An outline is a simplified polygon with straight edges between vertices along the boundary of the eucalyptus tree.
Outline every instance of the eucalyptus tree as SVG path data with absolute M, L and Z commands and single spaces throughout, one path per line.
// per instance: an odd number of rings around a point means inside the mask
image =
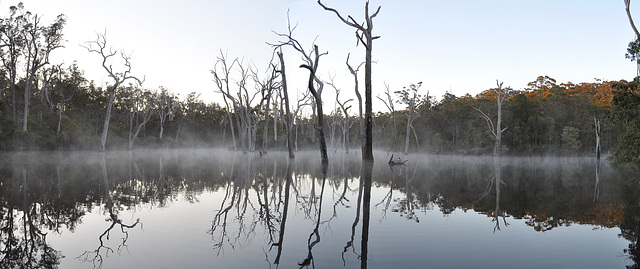
M 143 127 L 149 122 L 154 113 L 155 109 L 154 103 L 155 99 L 152 92 L 148 90 L 144 90 L 139 87 L 130 87 L 127 88 L 130 92 L 129 100 L 125 100 L 127 106 L 127 115 L 129 131 L 128 140 L 128 150 L 132 150 L 134 143 Z
M 503 83 L 496 80 L 498 88 L 495 89 L 496 94 L 497 110 L 497 117 L 495 125 L 490 115 L 484 112 L 478 107 L 473 108 L 480 113 L 480 117 L 485 120 L 491 133 L 495 140 L 494 155 L 500 155 L 502 133 L 508 128 L 501 128 L 502 120 L 502 103 L 511 92 L 513 90 L 509 87 L 504 88 L 502 87 Z
M 627 52 L 626 57 L 637 63 L 637 75 L 640 76 L 640 33 L 635 24 L 632 17 L 630 10 L 630 4 L 631 0 L 624 0 L 626 13 L 629 20 L 631 26 L 635 34 L 635 40 L 629 43 Z
M 9 80 L 9 88 L 11 91 L 11 101 L 12 119 L 15 124 L 17 124 L 16 97 L 16 86 L 19 58 L 22 52 L 25 43 L 24 36 L 22 33 L 23 28 L 26 23 L 23 14 L 24 10 L 24 6 L 21 1 L 17 6 L 10 6 L 10 11 L 9 16 L 0 20 L 0 54 L 4 68 L 8 74 Z M 0 98 L 2 95 L 3 88 L 0 87 Z
M 44 26 L 40 25 L 40 19 L 37 14 L 33 16 L 30 12 L 26 12 L 24 16 L 25 23 L 23 30 L 25 50 L 24 55 L 26 59 L 25 91 L 24 96 L 23 131 L 27 131 L 29 111 L 29 107 L 32 88 L 37 78 L 37 72 L 43 67 L 49 64 L 49 57 L 51 52 L 56 49 L 62 47 L 62 31 L 66 22 L 66 17 L 62 14 L 57 16 L 56 20 L 50 26 Z
M 70 101 L 76 94 L 80 93 L 82 87 L 86 86 L 87 82 L 82 71 L 79 68 L 76 61 L 65 70 L 62 70 L 60 65 L 57 74 L 56 85 L 52 89 L 52 98 L 57 98 L 58 110 L 58 121 L 56 135 L 60 135 L 63 116 L 66 109 L 66 103 Z
M 372 15 L 369 15 L 369 1 L 366 1 L 365 6 L 365 23 L 358 23 L 352 16 L 344 17 L 336 10 L 326 6 L 319 0 L 318 0 L 318 4 L 326 10 L 335 13 L 340 20 L 349 26 L 356 28 L 356 36 L 361 44 L 365 47 L 365 120 L 366 124 L 365 133 L 365 146 L 362 154 L 363 160 L 374 161 L 372 146 L 372 135 L 373 137 L 372 126 L 372 56 L 373 40 L 380 38 L 373 35 L 373 20 L 378 14 L 381 8 L 380 5 Z
M 176 97 L 172 94 L 164 87 L 160 87 L 160 92 L 156 93 L 155 100 L 155 110 L 159 118 L 160 124 L 159 139 L 161 140 L 163 139 L 164 127 L 166 120 L 172 121 L 176 111 L 176 109 L 179 104 Z
M 414 131 L 414 136 L 416 140 L 416 145 L 418 142 L 418 138 L 415 132 L 415 128 L 413 126 L 414 117 L 416 108 L 425 102 L 425 97 L 418 93 L 419 88 L 422 86 L 422 82 L 418 82 L 417 84 L 411 84 L 408 88 L 403 86 L 403 89 L 395 92 L 399 98 L 398 103 L 405 104 L 407 107 L 407 125 L 405 137 L 405 143 L 404 154 L 408 155 L 409 150 L 410 138 L 411 131 Z M 430 98 L 427 92 L 426 99 Z
M 143 83 L 144 79 L 140 79 L 135 76 L 131 75 L 131 56 L 123 51 L 120 52 L 123 68 L 120 70 L 114 70 L 113 65 L 114 57 L 119 53 L 111 47 L 107 48 L 106 32 L 101 34 L 97 34 L 96 40 L 92 41 L 87 41 L 84 46 L 89 52 L 98 54 L 102 59 L 102 67 L 107 72 L 109 77 L 113 80 L 113 83 L 107 87 L 108 98 L 106 108 L 99 150 L 104 151 L 105 150 L 106 142 L 113 103 L 116 96 L 116 91 L 125 81 L 132 80 L 136 81 L 140 85 Z

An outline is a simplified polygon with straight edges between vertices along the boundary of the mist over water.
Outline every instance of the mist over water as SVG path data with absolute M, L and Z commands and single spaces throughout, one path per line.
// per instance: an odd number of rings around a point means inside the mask
M 1 267 L 44 264 L 66 268 L 298 268 L 354 268 L 358 267 L 389 268 L 401 266 L 405 268 L 565 268 L 570 267 L 617 268 L 635 264 L 640 190 L 632 173 L 588 157 L 507 157 L 449 156 L 416 154 L 394 156 L 394 160 L 407 161 L 405 165 L 387 165 L 391 155 L 376 151 L 374 165 L 362 165 L 360 152 L 330 152 L 330 164 L 323 170 L 318 151 L 297 152 L 295 160 L 289 160 L 286 152 L 272 151 L 264 155 L 256 153 L 244 154 L 221 149 L 191 149 L 187 150 L 144 150 L 129 152 L 85 152 L 17 153 L 0 155 Z

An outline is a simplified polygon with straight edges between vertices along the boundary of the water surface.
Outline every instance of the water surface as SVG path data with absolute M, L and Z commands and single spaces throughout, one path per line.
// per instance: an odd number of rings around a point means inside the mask
M 298 153 L 296 160 L 289 161 L 285 153 L 271 152 L 266 155 L 236 153 L 223 150 L 176 150 L 172 151 L 44 153 L 3 154 L 0 166 L 0 267 L 121 268 L 352 268 L 622 268 L 636 264 L 639 227 L 639 189 L 637 176 L 591 158 L 505 158 L 417 155 L 401 156 L 407 165 L 388 166 L 388 154 L 377 152 L 375 165 L 362 164 L 357 153 L 333 153 L 328 167 L 321 169 L 318 152 Z

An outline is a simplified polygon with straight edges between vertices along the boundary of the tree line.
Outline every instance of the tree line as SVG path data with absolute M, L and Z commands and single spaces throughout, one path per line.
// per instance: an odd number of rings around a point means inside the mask
M 196 92 L 180 97 L 167 87 L 145 88 L 144 77 L 132 75 L 131 56 L 124 51 L 115 51 L 108 45 L 106 33 L 98 34 L 96 40 L 84 43 L 88 53 L 100 56 L 105 73 L 112 81 L 106 85 L 98 85 L 86 78 L 78 64 L 49 63 L 49 53 L 63 46 L 63 30 L 67 18 L 61 14 L 49 25 L 41 23 L 40 16 L 27 12 L 21 4 L 12 7 L 0 26 L 0 150 L 79 150 L 132 149 L 136 147 L 213 147 L 224 146 L 237 151 L 266 153 L 271 149 L 290 148 L 291 155 L 297 150 L 321 146 L 322 157 L 326 159 L 326 151 L 360 151 L 366 153 L 369 141 L 374 147 L 392 152 L 426 152 L 440 154 L 457 154 L 566 155 L 614 153 L 619 161 L 640 161 L 640 124 L 637 119 L 640 92 L 637 79 L 632 81 L 558 82 L 549 76 L 540 76 L 519 91 L 501 85 L 474 96 L 446 93 L 440 97 L 431 96 L 418 81 L 396 89 L 388 85 L 376 96 L 387 108 L 374 114 L 371 110 L 370 54 L 361 65 L 352 65 L 347 55 L 345 66 L 340 69 L 353 75 L 354 85 L 336 85 L 332 78 L 321 78 L 316 73 L 323 51 L 314 43 L 308 51 L 293 36 L 294 26 L 275 36 L 280 40 L 273 43 L 274 53 L 268 67 L 262 72 L 245 60 L 231 57 L 221 51 L 211 71 L 216 91 L 223 100 L 222 104 L 204 102 Z M 288 93 L 284 57 L 289 54 L 303 56 L 299 67 L 309 70 L 308 90 L 297 97 Z M 370 16 L 368 2 L 365 6 L 365 24 L 360 24 L 319 2 L 320 6 L 357 30 L 359 40 L 369 55 L 375 37 L 371 32 L 372 22 L 380 7 Z M 365 65 L 365 101 L 359 91 L 358 72 Z M 341 90 L 355 88 L 357 100 L 341 98 Z M 335 91 L 336 100 L 322 100 L 322 91 Z M 370 128 L 372 137 L 366 138 Z

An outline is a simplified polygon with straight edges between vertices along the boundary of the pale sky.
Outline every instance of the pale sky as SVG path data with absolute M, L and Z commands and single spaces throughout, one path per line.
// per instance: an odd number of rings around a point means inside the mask
M 594 82 L 594 78 L 606 80 L 632 79 L 636 73 L 635 65 L 624 57 L 627 45 L 634 37 L 625 12 L 623 0 L 542 0 L 532 1 L 510 0 L 464 0 L 452 1 L 430 0 L 371 0 L 370 7 L 372 11 L 381 6 L 380 14 L 374 19 L 374 34 L 382 37 L 373 43 L 373 95 L 381 95 L 386 81 L 394 91 L 412 83 L 423 82 L 422 93 L 428 92 L 439 99 L 448 91 L 458 96 L 468 93 L 473 95 L 496 86 L 496 78 L 515 89 L 521 89 L 541 75 L 548 75 L 560 82 Z M 163 86 L 183 97 L 197 91 L 206 102 L 221 100 L 210 73 L 221 50 L 233 58 L 243 58 L 264 74 L 273 50 L 266 42 L 275 43 L 279 38 L 271 31 L 286 32 L 288 9 L 292 23 L 299 25 L 293 34 L 306 48 L 310 48 L 314 39 L 321 51 L 330 53 L 320 59 L 319 74 L 324 80 L 333 75 L 343 94 L 341 99 L 354 98 L 352 77 L 345 65 L 346 53 L 351 53 L 351 64 L 356 65 L 364 59 L 364 48 L 356 45 L 354 29 L 344 24 L 332 13 L 325 11 L 313 0 L 183 0 L 179 1 L 159 0 L 24 0 L 25 9 L 42 16 L 42 22 L 49 24 L 60 13 L 67 15 L 67 24 L 64 30 L 66 45 L 54 53 L 52 62 L 69 64 L 77 60 L 86 77 L 101 85 L 109 81 L 104 70 L 100 68 L 101 58 L 86 51 L 80 44 L 96 38 L 96 32 L 107 31 L 107 40 L 112 47 L 132 53 L 132 75 L 146 76 L 144 87 L 153 89 Z M 291 95 L 295 99 L 295 91 L 306 91 L 307 71 L 297 68 L 301 62 L 299 53 L 285 50 Z M 361 23 L 364 16 L 364 0 L 323 0 L 324 4 L 336 8 L 344 15 L 351 15 Z M 326 86 L 323 95 L 326 114 L 334 108 L 334 90 Z M 9 6 L 19 2 L 2 0 L 0 4 L 0 14 L 7 15 Z M 640 1 L 632 1 L 630 8 L 640 22 Z M 375 97 L 374 110 L 387 110 Z

